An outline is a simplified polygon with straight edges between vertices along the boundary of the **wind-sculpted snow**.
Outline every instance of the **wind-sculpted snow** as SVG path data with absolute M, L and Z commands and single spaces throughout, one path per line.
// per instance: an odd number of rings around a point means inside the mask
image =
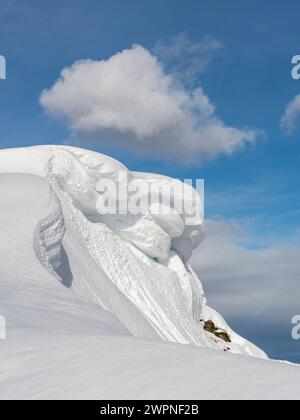
M 130 173 L 123 165 L 105 156 L 83 150 L 65 147 L 44 147 L 0 151 L 0 315 L 6 319 L 7 340 L 0 340 L 0 399 L 161 399 L 299 399 L 300 371 L 297 366 L 229 354 L 239 353 L 266 358 L 263 352 L 233 332 L 222 317 L 207 305 L 200 281 L 188 263 L 189 256 L 203 238 L 201 217 L 192 223 L 174 209 L 159 215 L 155 211 L 158 202 L 152 203 L 147 213 L 140 215 L 101 214 L 97 205 L 101 193 L 98 188 L 99 180 L 107 178 L 115 182 L 154 183 L 158 178 L 162 187 L 179 182 L 150 174 Z M 204 321 L 209 321 L 219 329 L 226 332 L 231 340 L 229 344 L 206 330 Z M 195 204 L 189 201 L 187 209 Z
M 19 281 L 19 268 L 24 266 L 21 280 L 29 279 L 27 286 L 34 295 L 35 279 L 40 282 L 47 277 L 47 288 L 51 278 L 55 288 L 61 287 L 65 294 L 69 292 L 108 311 L 117 319 L 124 330 L 135 336 L 218 349 L 265 358 L 265 353 L 235 334 L 227 325 L 223 318 L 207 306 L 201 283 L 187 262 L 203 238 L 202 211 L 197 212 L 192 219 L 190 209 L 202 207 L 201 199 L 189 186 L 182 212 L 177 211 L 174 202 L 179 198 L 177 192 L 181 182 L 157 175 L 131 172 L 120 163 L 109 157 L 90 151 L 64 146 L 42 146 L 33 148 L 4 150 L 0 152 L 0 170 L 3 190 L 8 183 L 16 184 L 10 189 L 13 196 L 1 196 L 1 214 L 9 214 L 9 207 L 25 208 L 31 219 L 30 225 L 21 211 L 14 216 L 21 228 L 16 228 L 12 220 L 4 223 L 15 238 L 13 244 L 22 243 L 23 236 L 27 238 L 21 253 L 13 245 L 9 256 L 4 245 L 1 251 L 1 258 L 10 259 L 11 263 L 2 268 L 1 278 Z M 125 187 L 130 190 L 138 185 L 151 186 L 150 190 L 159 193 L 144 214 L 121 213 L 105 214 L 99 207 L 105 194 L 100 183 L 107 180 L 119 188 Z M 203 329 L 203 321 L 210 319 L 220 328 L 224 328 L 230 335 L 231 343 L 226 343 Z M 50 196 L 45 213 L 37 213 L 43 193 Z M 164 198 L 171 185 L 174 189 L 171 202 L 167 205 Z M 22 184 L 29 176 L 32 181 L 22 191 Z M 155 210 L 164 207 L 165 211 L 161 212 Z M 149 198 L 147 190 L 143 198 Z
M 72 276 L 68 262 L 68 258 L 63 248 L 62 240 L 65 229 L 61 206 L 57 197 L 47 182 L 43 179 L 34 175 L 14 174 L 0 174 L 0 195 L 1 199 L 0 226 L 1 237 L 0 246 L 0 313 L 7 318 L 7 341 L 17 330 L 56 331 L 72 331 L 106 335 L 129 335 L 128 331 L 119 323 L 113 315 L 105 311 L 98 305 L 93 304 L 77 295 L 70 289 L 62 286 L 57 280 L 70 280 Z M 0 353 L 2 348 L 2 342 L 0 342 Z

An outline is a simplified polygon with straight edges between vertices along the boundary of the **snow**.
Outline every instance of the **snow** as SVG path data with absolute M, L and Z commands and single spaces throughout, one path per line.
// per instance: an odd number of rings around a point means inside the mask
M 51 261 L 55 261 L 57 272 L 66 262 L 62 260 L 58 264 L 58 256 L 63 259 L 64 253 L 58 251 L 61 246 L 62 228 L 55 222 L 60 219 L 52 216 L 58 215 L 61 210 L 59 202 L 52 190 L 43 179 L 31 175 L 9 174 L 1 174 L 0 179 L 1 211 L 0 225 L 1 235 L 5 240 L 0 241 L 1 314 L 7 318 L 8 326 L 8 338 L 12 331 L 19 328 L 62 331 L 69 329 L 72 320 L 72 332 L 79 331 L 83 328 L 89 331 L 89 324 L 85 321 L 91 321 L 92 331 L 97 332 L 103 327 L 103 332 L 111 334 L 114 330 L 119 334 L 129 334 L 127 330 L 119 323 L 113 315 L 105 311 L 99 306 L 87 301 L 59 283 L 59 275 L 53 272 Z M 51 221 L 54 229 L 51 236 L 45 236 L 45 226 L 49 228 Z M 42 223 L 37 224 L 37 220 L 41 219 Z M 0 343 L 0 352 L 4 344 Z M 65 268 L 65 276 L 68 268 Z M 47 247 L 44 248 L 47 240 Z M 50 254 L 46 253 L 50 249 Z
M 158 214 L 154 206 L 145 215 L 137 216 L 116 215 L 102 215 L 97 212 L 98 181 L 106 177 L 118 183 L 159 181 L 164 191 L 166 184 L 180 182 L 156 175 L 131 172 L 120 163 L 106 156 L 90 151 L 62 146 L 42 146 L 33 148 L 0 150 L 0 228 L 1 232 L 0 253 L 0 314 L 7 319 L 7 341 L 0 340 L 0 398 L 209 398 L 258 398 L 295 397 L 300 383 L 300 371 L 298 367 L 268 361 L 264 352 L 232 331 L 222 316 L 208 306 L 201 283 L 188 263 L 191 254 L 203 238 L 201 215 L 191 224 L 187 224 L 187 214 L 180 214 L 172 207 L 169 213 Z M 231 343 L 227 343 L 204 330 L 203 321 L 212 320 L 217 327 L 225 330 L 231 338 Z M 187 209 L 199 203 L 199 196 L 193 194 L 195 202 L 188 198 Z
M 2 345 L 1 358 L 0 398 L 5 399 L 111 399 L 115 400 L 132 399 L 168 399 L 172 400 L 181 399 L 204 400 L 235 399 L 271 399 L 299 399 L 300 368 L 291 365 L 232 355 L 208 349 L 149 341 L 126 337 L 109 337 L 82 333 L 77 335 L 65 333 L 56 334 L 41 332 L 29 334 L 16 330 L 14 335 Z

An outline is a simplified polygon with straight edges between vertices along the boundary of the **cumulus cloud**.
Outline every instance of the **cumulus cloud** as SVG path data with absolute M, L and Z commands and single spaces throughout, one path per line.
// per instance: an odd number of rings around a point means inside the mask
M 207 236 L 192 258 L 191 264 L 203 282 L 210 305 L 218 309 L 232 324 L 238 331 L 256 342 L 274 357 L 285 358 L 292 358 L 298 353 L 298 362 L 300 357 L 299 344 L 291 339 L 291 320 L 294 315 L 300 313 L 300 288 L 299 284 L 300 262 L 300 246 L 292 243 L 277 243 L 272 246 L 261 248 L 249 248 L 246 244 L 250 242 L 248 234 L 237 224 L 232 224 L 221 221 L 208 220 L 206 226 Z
M 285 132 L 289 135 L 293 135 L 296 130 L 298 122 L 300 121 L 300 95 L 297 95 L 288 105 L 281 120 L 281 127 L 284 132 Z
M 191 89 L 185 88 L 175 74 L 167 72 L 163 64 L 151 52 L 139 45 L 135 45 L 114 55 L 107 60 L 97 61 L 87 60 L 75 62 L 72 66 L 63 70 L 58 81 L 49 89 L 42 93 L 40 101 L 47 113 L 65 120 L 72 131 L 83 137 L 90 135 L 99 142 L 104 142 L 105 138 L 141 153 L 146 153 L 161 158 L 176 159 L 186 163 L 196 163 L 205 159 L 211 159 L 221 154 L 230 155 L 245 145 L 254 143 L 257 135 L 253 130 L 230 127 L 218 118 L 214 107 L 201 87 Z

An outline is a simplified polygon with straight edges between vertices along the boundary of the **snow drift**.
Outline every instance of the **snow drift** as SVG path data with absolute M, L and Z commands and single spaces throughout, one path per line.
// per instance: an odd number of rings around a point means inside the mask
M 127 182 L 151 182 L 158 179 L 162 184 L 179 182 L 156 175 L 131 172 L 120 163 L 106 156 L 86 150 L 61 146 L 45 146 L 33 148 L 2 150 L 0 154 L 0 227 L 1 231 L 0 252 L 0 314 L 7 318 L 7 342 L 0 342 L 0 397 L 40 398 L 60 398 L 59 391 L 67 386 L 56 373 L 68 365 L 66 380 L 72 382 L 70 391 L 64 394 L 64 398 L 77 397 L 158 397 L 160 387 L 167 386 L 166 398 L 195 397 L 194 389 L 205 393 L 204 383 L 180 394 L 181 387 L 174 393 L 172 380 L 145 386 L 144 392 L 138 390 L 140 363 L 156 366 L 150 375 L 151 381 L 159 380 L 159 358 L 169 351 L 181 361 L 191 356 L 191 362 L 181 374 L 188 377 L 192 371 L 196 382 L 200 381 L 206 364 L 203 359 L 208 357 L 218 370 L 223 361 L 234 366 L 235 362 L 229 352 L 264 359 L 268 358 L 263 351 L 234 333 L 219 314 L 208 307 L 200 281 L 187 262 L 203 236 L 201 218 L 187 225 L 185 216 L 172 212 L 163 215 L 155 214 L 150 207 L 146 215 L 135 217 L 128 215 L 103 215 L 96 210 L 100 193 L 97 189 L 98 181 L 105 177 L 120 183 L 119 173 L 127 173 Z M 300 383 L 300 371 L 296 368 L 243 358 L 236 359 L 235 369 L 230 368 L 227 373 L 237 375 L 243 367 L 247 376 L 253 367 L 264 373 L 274 370 L 281 381 L 290 375 Z M 128 374 L 131 378 L 127 393 L 121 392 L 115 382 L 120 373 L 122 360 L 132 372 L 124 371 L 121 376 L 121 383 Z M 85 380 L 81 369 L 87 369 L 85 373 L 88 377 L 98 371 L 100 380 L 80 395 Z M 212 321 L 218 330 L 227 334 L 229 340 L 222 339 L 222 334 L 209 332 L 205 326 L 207 321 Z M 49 350 L 54 356 L 55 366 L 48 362 Z M 124 351 L 116 367 L 120 345 Z M 80 379 L 73 381 L 72 371 L 77 371 Z M 282 392 L 290 395 L 292 386 L 288 386 Z M 12 348 L 17 349 L 16 359 L 11 357 Z M 106 380 L 112 384 L 103 390 L 102 385 Z M 176 343 L 197 346 L 176 347 Z M 175 343 L 166 348 L 162 341 Z M 206 372 L 207 381 L 215 374 L 211 373 Z M 247 386 L 240 395 L 247 397 Z M 54 391 L 56 381 L 60 382 L 60 387 Z M 92 367 L 89 360 L 100 364 Z M 23 368 L 15 371 L 16 363 Z M 77 383 L 77 392 L 71 387 Z M 179 370 L 177 380 L 182 381 Z M 216 396 L 219 391 L 215 390 L 211 395 Z M 79 360 L 76 368 L 73 360 Z M 253 381 L 257 377 L 254 368 Z M 12 381 L 16 386 L 8 386 Z

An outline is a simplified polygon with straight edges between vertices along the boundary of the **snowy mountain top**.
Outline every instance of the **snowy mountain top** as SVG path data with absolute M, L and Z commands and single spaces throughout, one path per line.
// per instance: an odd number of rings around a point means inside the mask
M 229 397 L 228 378 L 232 381 L 231 392 L 241 397 L 295 396 L 294 385 L 300 383 L 300 371 L 296 367 L 230 355 L 234 353 L 267 359 L 263 351 L 234 333 L 221 316 L 207 305 L 201 282 L 188 263 L 191 254 L 203 238 L 201 210 L 191 224 L 186 214 L 177 212 L 171 202 L 169 211 L 160 214 L 154 211 L 152 202 L 144 215 L 100 213 L 98 204 L 105 193 L 98 188 L 102 179 L 118 183 L 155 185 L 154 180 L 159 180 L 159 191 L 163 193 L 156 204 L 160 204 L 168 185 L 179 185 L 179 181 L 157 175 L 131 172 L 120 163 L 106 156 L 85 150 L 63 146 L 42 146 L 33 148 L 0 150 L 0 226 L 2 240 L 0 244 L 0 314 L 7 319 L 7 341 L 0 341 L 0 398 L 112 398 L 182 398 Z M 187 197 L 188 208 L 201 206 L 201 198 L 196 193 Z M 277 390 L 278 383 L 284 384 Z

